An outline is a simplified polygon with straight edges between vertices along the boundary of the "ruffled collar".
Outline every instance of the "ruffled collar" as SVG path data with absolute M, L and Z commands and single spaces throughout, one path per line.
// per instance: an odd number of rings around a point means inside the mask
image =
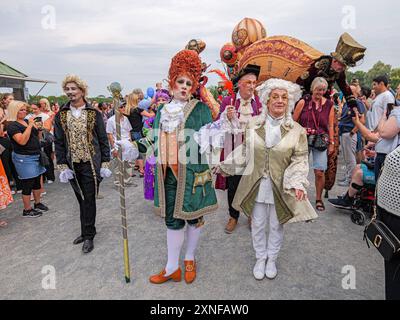
M 178 100 L 173 100 L 167 104 L 161 109 L 160 128 L 164 131 L 168 133 L 173 132 L 182 122 L 184 118 L 184 108 L 187 102 L 177 101 Z

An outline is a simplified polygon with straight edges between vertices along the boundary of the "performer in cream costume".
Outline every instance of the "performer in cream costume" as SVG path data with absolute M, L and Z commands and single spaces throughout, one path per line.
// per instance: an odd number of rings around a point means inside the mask
M 254 277 L 258 280 L 265 278 L 274 279 L 277 275 L 276 261 L 283 242 L 283 224 L 311 220 L 317 217 L 315 211 L 307 199 L 308 149 L 305 130 L 301 126 L 294 122 L 291 115 L 295 102 L 301 98 L 301 91 L 299 86 L 290 82 L 279 79 L 270 79 L 257 88 L 263 105 L 263 110 L 261 115 L 250 120 L 246 129 L 246 135 L 244 144 L 233 151 L 229 157 L 218 166 L 215 171 L 228 175 L 241 174 L 242 178 L 239 185 L 232 205 L 237 210 L 241 210 L 247 215 L 252 217 L 252 240 L 257 260 L 253 270 Z M 267 242 L 266 231 L 267 222 L 269 222 L 269 237 Z M 238 169 L 238 164 L 243 164 L 242 169 Z

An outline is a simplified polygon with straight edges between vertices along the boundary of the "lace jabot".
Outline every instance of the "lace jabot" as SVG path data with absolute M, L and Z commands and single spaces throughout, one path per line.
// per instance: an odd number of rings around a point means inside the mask
M 173 132 L 182 122 L 184 118 L 184 113 L 183 111 L 185 106 L 187 102 L 182 102 L 174 100 L 172 100 L 172 101 L 164 106 L 161 111 L 160 126 L 161 130 L 162 130 L 168 133 Z
M 268 114 L 266 118 L 265 131 L 265 138 L 266 146 L 267 148 L 271 148 L 277 144 L 278 144 L 281 139 L 281 135 L 280 126 L 283 122 L 284 121 L 284 117 L 278 118 L 274 118 L 272 117 Z

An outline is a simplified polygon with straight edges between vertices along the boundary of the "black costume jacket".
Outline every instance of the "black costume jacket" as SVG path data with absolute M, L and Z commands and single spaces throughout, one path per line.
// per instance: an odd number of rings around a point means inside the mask
M 330 56 L 322 56 L 313 63 L 306 73 L 303 74 L 296 82 L 304 88 L 305 94 L 310 94 L 311 84 L 313 80 L 317 77 L 322 77 L 326 79 L 328 83 L 328 90 L 326 94 L 326 98 L 330 98 L 332 91 L 334 83 L 337 83 L 338 86 L 343 93 L 346 100 L 350 105 L 354 102 L 356 105 L 356 100 L 352 93 L 351 89 L 346 80 L 346 75 L 344 71 L 339 73 L 332 69 L 331 66 L 333 58 Z
M 96 180 L 99 182 L 101 181 L 100 172 L 100 167 L 107 167 L 110 160 L 110 148 L 103 119 L 101 113 L 92 107 L 86 101 L 86 105 L 83 110 L 87 110 L 87 134 L 88 144 L 91 156 L 91 162 Z M 55 151 L 58 166 L 64 167 L 65 165 L 74 171 L 71 154 L 71 149 L 69 145 L 67 114 L 70 109 L 70 103 L 63 106 L 55 118 L 54 130 L 55 142 Z

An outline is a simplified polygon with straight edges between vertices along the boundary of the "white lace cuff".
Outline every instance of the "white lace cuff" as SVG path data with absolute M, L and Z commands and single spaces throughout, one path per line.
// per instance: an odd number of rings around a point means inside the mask
M 241 124 L 239 120 L 236 115 L 234 116 L 232 120 L 229 120 L 227 116 L 227 109 L 225 109 L 223 113 L 221 113 L 220 117 L 221 125 L 227 133 L 235 134 L 239 133 L 240 130 L 241 132 Z
M 307 178 L 308 174 L 308 161 L 302 161 L 295 164 L 296 165 L 289 166 L 286 170 L 284 174 L 283 180 L 283 184 L 284 192 L 291 194 L 292 189 L 302 190 L 306 195 L 308 186 L 309 188 L 309 183 Z
M 230 122 L 227 117 L 227 111 L 225 110 L 221 115 L 220 119 L 212 123 L 207 124 L 201 128 L 199 131 L 194 133 L 194 139 L 200 147 L 200 153 L 202 154 L 206 152 L 210 153 L 213 148 L 221 149 L 224 147 L 225 135 L 228 134 L 237 134 L 240 132 L 242 132 L 239 120 L 235 117 Z
M 67 164 L 59 164 L 58 166 L 57 164 L 57 168 L 59 171 L 63 171 L 70 168 L 68 166 Z
M 101 164 L 101 168 L 109 169 L 110 167 L 110 162 L 102 162 Z

